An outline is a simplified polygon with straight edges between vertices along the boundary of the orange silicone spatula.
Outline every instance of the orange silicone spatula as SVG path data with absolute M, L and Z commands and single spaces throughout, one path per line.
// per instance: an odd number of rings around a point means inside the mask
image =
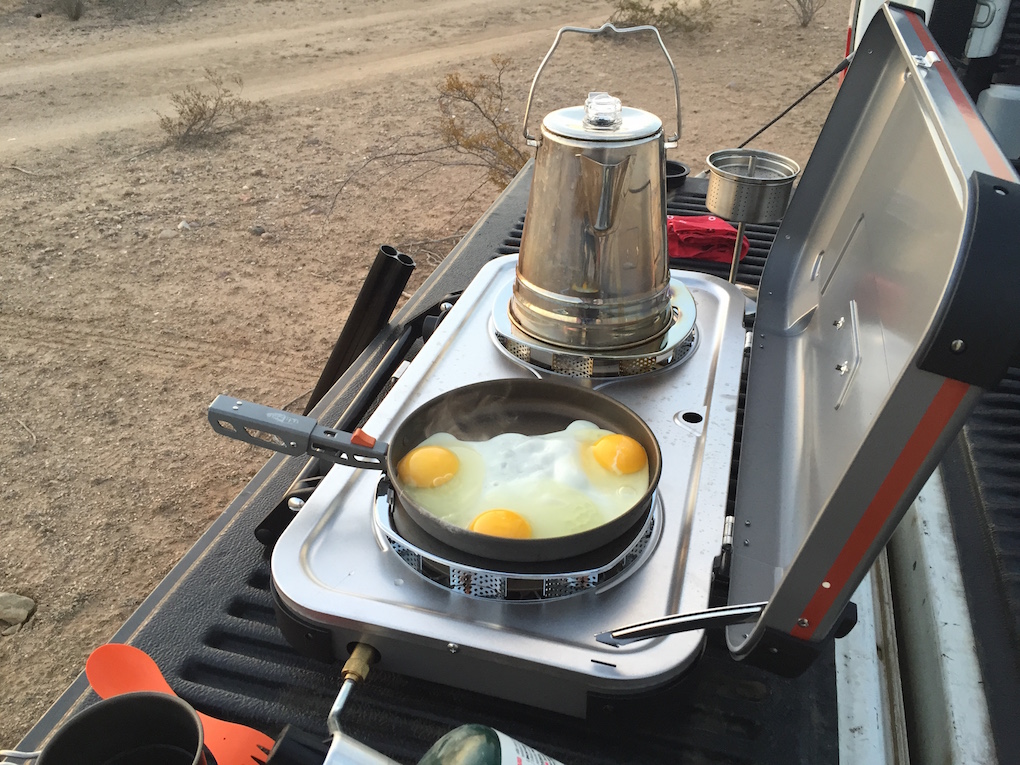
M 95 649 L 86 662 L 86 674 L 91 686 L 100 697 L 106 698 L 132 692 L 147 691 L 176 695 L 165 679 L 155 661 L 142 650 L 126 644 L 106 644 Z M 250 727 L 212 717 L 198 711 L 204 730 L 205 744 L 219 765 L 251 765 L 264 762 L 275 742 L 272 738 Z

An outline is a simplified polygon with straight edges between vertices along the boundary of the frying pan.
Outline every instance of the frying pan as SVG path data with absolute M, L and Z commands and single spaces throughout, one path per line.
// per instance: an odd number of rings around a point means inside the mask
M 654 490 L 661 475 L 661 452 L 652 430 L 633 411 L 603 393 L 567 384 L 526 378 L 489 380 L 453 389 L 422 404 L 399 424 L 388 446 L 358 431 L 350 434 L 321 426 L 313 419 L 220 395 L 209 408 L 209 420 L 215 430 L 223 435 L 292 455 L 308 454 L 348 466 L 386 470 L 397 500 L 413 522 L 441 542 L 468 554 L 504 561 L 535 562 L 557 560 L 589 552 L 613 541 L 645 518 L 650 509 Z M 410 451 L 436 432 L 447 432 L 464 441 L 482 441 L 507 432 L 536 435 L 560 431 L 575 420 L 588 420 L 603 429 L 630 436 L 641 444 L 648 456 L 649 487 L 628 511 L 606 523 L 581 532 L 543 539 L 512 539 L 481 534 L 452 525 L 429 512 L 408 495 L 397 475 L 396 465 Z

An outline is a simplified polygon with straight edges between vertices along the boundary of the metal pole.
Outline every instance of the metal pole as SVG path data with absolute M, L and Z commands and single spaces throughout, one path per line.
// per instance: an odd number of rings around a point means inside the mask
M 736 277 L 744 235 L 745 223 L 742 221 L 737 224 L 736 242 L 729 274 L 729 281 L 732 285 L 736 283 Z
M 383 245 L 380 249 L 337 341 L 303 412 L 307 415 L 384 326 L 389 319 L 414 268 L 414 262 L 409 256 L 388 245 Z

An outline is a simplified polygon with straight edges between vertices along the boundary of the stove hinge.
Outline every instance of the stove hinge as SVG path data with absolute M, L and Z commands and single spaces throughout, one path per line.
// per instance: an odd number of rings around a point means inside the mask
M 732 547 L 733 539 L 733 531 L 735 523 L 735 515 L 727 515 L 725 519 L 722 545 L 723 549 L 730 548 Z
M 733 535 L 733 531 L 735 523 L 735 516 L 731 515 L 726 515 L 724 523 L 724 529 L 722 538 L 721 553 L 714 559 L 713 566 L 713 578 L 715 583 L 721 585 L 727 585 L 729 580 L 730 563 L 732 555 Z

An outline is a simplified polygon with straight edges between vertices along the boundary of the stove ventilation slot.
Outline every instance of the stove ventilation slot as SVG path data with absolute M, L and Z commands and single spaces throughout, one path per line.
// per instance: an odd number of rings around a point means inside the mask
M 643 351 L 639 349 L 630 349 L 625 351 L 584 354 L 567 350 L 554 350 L 536 341 L 531 345 L 503 332 L 497 327 L 494 332 L 494 340 L 514 359 L 531 368 L 577 378 L 618 378 L 646 374 L 686 361 L 698 345 L 698 330 L 694 329 L 679 343 L 664 350 L 657 347 Z
M 593 376 L 594 368 L 594 359 L 591 357 L 569 354 L 552 354 L 551 371 L 567 376 L 585 378 L 589 378 Z
M 653 536 L 654 529 L 650 528 L 637 541 L 637 542 L 626 554 L 622 563 L 623 568 L 629 567 L 644 557 L 645 552 L 649 549 Z
M 648 358 L 631 359 L 620 361 L 620 376 L 627 376 L 646 373 L 654 371 L 657 367 L 655 360 Z
M 508 601 L 531 601 L 564 598 L 621 580 L 638 568 L 650 554 L 661 533 L 661 499 L 656 495 L 646 520 L 622 552 L 605 558 L 601 564 L 587 560 L 585 568 L 573 568 L 567 560 L 559 570 L 537 573 L 524 573 L 466 565 L 431 552 L 405 539 L 396 529 L 391 506 L 385 491 L 380 491 L 376 499 L 375 523 L 394 553 L 410 568 L 427 580 L 450 591 L 482 599 Z M 494 562 L 493 566 L 512 567 L 512 563 Z
M 507 599 L 507 579 L 496 574 L 451 568 L 449 574 L 450 587 L 453 591 L 481 598 L 496 599 Z
M 404 545 L 391 540 L 391 546 L 395 553 L 409 566 L 418 573 L 422 573 L 422 556 L 418 553 Z
M 574 577 L 548 578 L 543 581 L 543 598 L 555 598 L 568 596 L 595 587 L 598 583 L 598 577 L 589 575 Z
M 530 362 L 531 358 L 531 351 L 529 346 L 524 343 L 515 340 L 509 337 L 501 336 L 500 341 L 507 350 L 515 357 L 526 363 Z

